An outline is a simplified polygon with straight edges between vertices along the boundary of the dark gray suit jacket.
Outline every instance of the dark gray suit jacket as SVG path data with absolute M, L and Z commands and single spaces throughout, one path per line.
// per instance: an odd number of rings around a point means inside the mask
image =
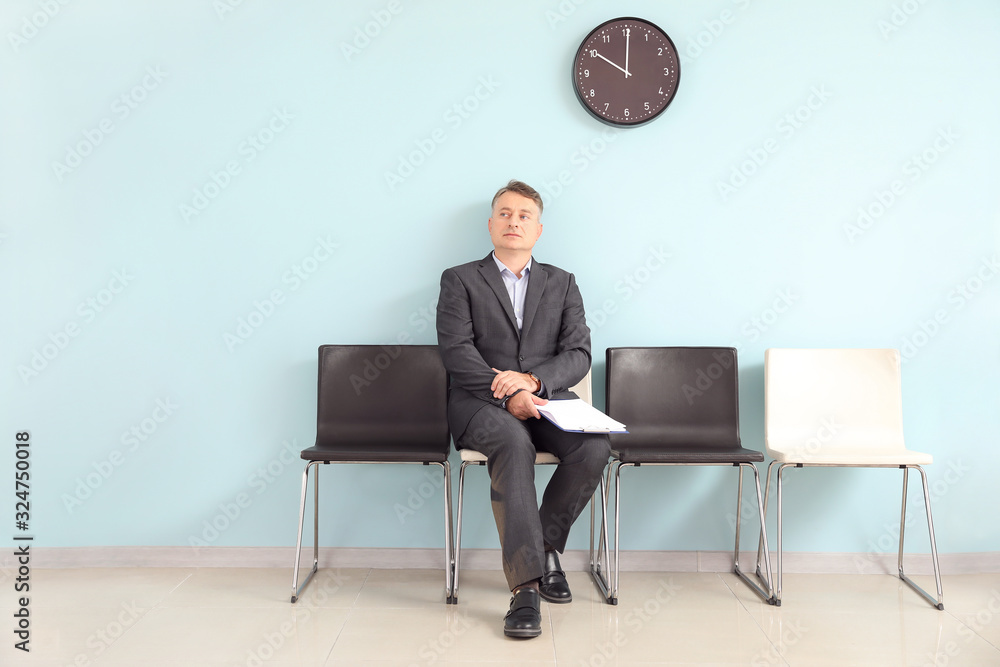
M 590 331 L 586 324 L 583 301 L 573 275 L 554 266 L 532 261 L 525 301 L 522 330 L 519 335 L 511 302 L 491 253 L 483 259 L 447 269 L 442 275 L 440 296 L 437 306 L 437 330 L 439 351 L 451 379 L 448 408 L 449 426 L 456 442 L 464 433 L 470 420 L 479 410 L 491 405 L 499 407 L 501 400 L 493 398 L 490 386 L 496 374 L 491 368 L 534 373 L 543 383 L 543 398 L 574 398 L 574 394 L 567 389 L 580 381 L 591 367 Z

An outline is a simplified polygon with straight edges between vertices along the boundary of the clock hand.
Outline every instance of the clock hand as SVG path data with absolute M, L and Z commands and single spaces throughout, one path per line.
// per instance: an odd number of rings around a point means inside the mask
M 628 76 L 629 74 L 627 71 L 615 63 L 611 61 L 602 55 L 598 52 L 595 52 L 598 57 L 604 60 L 616 68 L 623 72 Z
M 630 72 L 628 71 L 629 53 L 630 28 L 626 28 L 626 44 L 625 72 L 625 76 L 627 79 L 629 75 L 630 77 Z

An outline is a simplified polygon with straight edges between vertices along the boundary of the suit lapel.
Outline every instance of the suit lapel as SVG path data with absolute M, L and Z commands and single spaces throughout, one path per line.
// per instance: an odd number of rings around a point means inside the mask
M 528 331 L 530 327 L 539 304 L 547 281 L 547 274 L 540 264 L 533 258 L 531 262 L 531 269 L 529 275 L 523 319 L 522 334 Z
M 479 264 L 479 271 L 495 294 L 506 314 L 515 332 L 518 331 L 516 319 L 510 299 L 505 286 L 493 258 L 491 253 Z M 526 306 L 530 305 L 530 296 L 526 301 Z M 532 277 L 529 281 L 529 293 L 531 290 L 531 283 Z

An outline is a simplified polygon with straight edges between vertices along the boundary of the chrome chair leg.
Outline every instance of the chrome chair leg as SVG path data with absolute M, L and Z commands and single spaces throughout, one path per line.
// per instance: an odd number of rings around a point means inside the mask
M 601 499 L 601 531 L 596 552 L 594 546 L 594 524 L 596 511 L 597 493 L 591 498 L 590 550 L 589 555 L 591 576 L 605 600 L 608 604 L 617 605 L 617 598 L 612 593 L 608 577 L 611 570 L 608 540 L 608 522 L 607 511 L 608 491 L 605 479 L 610 480 L 610 465 L 606 474 L 602 473 L 598 487 Z M 601 564 L 603 551 L 603 569 Z
M 611 591 L 611 598 L 617 601 L 620 581 L 620 542 L 619 538 L 620 534 L 620 487 L 621 489 L 620 476 L 622 467 L 626 465 L 633 465 L 635 464 L 618 463 L 615 469 L 615 498 L 614 541 L 614 548 L 613 585 Z
M 933 568 L 934 572 L 937 596 L 937 600 L 904 574 L 903 563 L 903 557 L 905 522 L 907 494 L 908 471 L 910 466 L 901 466 L 903 470 L 903 491 L 900 530 L 900 537 L 898 561 L 898 572 L 899 578 L 909 585 L 915 591 L 920 594 L 933 606 L 939 610 L 944 610 L 943 593 L 938 556 L 932 518 L 928 486 L 925 472 L 921 466 L 911 466 L 919 471 L 921 476 L 923 493 L 929 533 Z
M 462 461 L 460 468 L 458 496 L 457 520 L 454 553 L 454 566 L 451 585 L 452 586 L 451 599 L 451 604 L 458 605 L 459 580 L 463 516 L 464 494 L 464 481 L 466 469 L 470 463 L 466 461 Z
M 758 471 L 753 463 L 733 464 L 739 466 L 738 503 L 735 532 L 736 536 L 734 551 L 734 573 L 738 576 L 768 604 L 774 604 L 774 599 L 770 576 L 770 566 L 764 521 L 765 516 L 761 496 Z M 760 582 L 765 584 L 766 588 L 761 587 L 740 569 L 739 560 L 743 479 L 743 469 L 745 465 L 753 469 L 755 480 L 756 496 L 761 527 L 759 537 L 764 546 L 765 569 L 767 575 L 766 582 L 762 577 Z M 756 575 L 759 577 L 759 567 Z
M 772 468 L 778 462 L 773 460 L 769 464 L 766 471 L 764 500 L 763 505 L 764 518 L 766 519 L 768 507 L 770 490 Z M 763 536 L 759 539 L 756 563 L 756 574 L 758 578 L 762 578 L 761 571 L 763 549 L 765 542 Z M 769 581 L 772 575 L 769 571 L 767 575 Z
M 445 530 L 446 534 L 445 545 L 445 552 L 446 604 L 455 604 L 454 589 L 454 571 L 455 562 L 453 557 L 454 551 L 454 531 L 452 523 L 452 518 L 450 465 L 447 460 L 442 463 L 435 463 L 442 466 L 444 477 L 444 494 Z
M 300 588 L 298 582 L 304 522 L 304 516 L 306 504 L 309 471 L 311 467 L 319 465 L 318 461 L 307 462 L 303 475 L 300 506 L 300 513 L 295 560 L 293 568 L 293 574 L 291 604 L 296 603 L 304 590 L 318 570 L 318 494 L 319 468 L 316 466 L 314 488 L 314 551 L 312 568 Z
M 776 471 L 776 476 L 777 530 L 777 566 L 776 585 L 774 591 L 774 602 L 775 606 L 781 606 L 782 580 L 782 514 L 782 476 L 783 470 L 788 464 L 780 464 Z

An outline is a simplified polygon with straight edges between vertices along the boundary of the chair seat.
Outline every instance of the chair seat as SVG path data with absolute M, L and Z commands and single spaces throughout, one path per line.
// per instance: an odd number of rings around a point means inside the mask
M 710 446 L 701 445 L 695 446 L 673 445 L 631 447 L 624 442 L 621 444 L 615 443 L 612 448 L 612 456 L 623 463 L 692 463 L 713 464 L 761 462 L 765 459 L 760 451 L 730 445 Z
M 828 451 L 820 451 L 810 452 L 808 446 L 789 446 L 773 447 L 768 445 L 766 449 L 769 456 L 780 463 L 794 463 L 850 466 L 855 465 L 863 466 L 868 465 L 880 466 L 885 465 L 927 465 L 933 462 L 933 455 L 904 449 L 881 450 L 869 447 L 853 449 L 847 448 Z
M 448 452 L 437 449 L 415 450 L 412 444 L 406 443 L 379 443 L 381 444 L 341 442 L 334 447 L 328 446 L 313 446 L 301 451 L 301 458 L 308 461 L 348 462 L 397 463 L 420 463 L 425 462 L 444 463 L 448 457 Z
M 462 462 L 479 463 L 488 461 L 486 455 L 475 450 L 467 449 L 458 449 Z M 556 464 L 560 463 L 560 459 L 551 453 L 540 451 L 536 453 L 535 464 Z

